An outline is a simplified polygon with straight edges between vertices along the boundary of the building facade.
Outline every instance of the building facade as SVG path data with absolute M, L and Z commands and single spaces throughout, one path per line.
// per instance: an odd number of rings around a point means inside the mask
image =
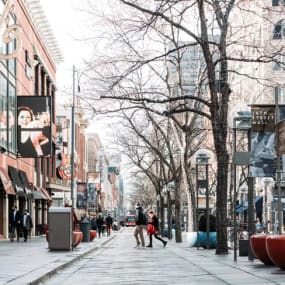
M 13 206 L 17 206 L 20 211 L 28 209 L 32 216 L 34 227 L 32 234 L 42 234 L 44 226 L 47 222 L 47 211 L 52 201 L 50 194 L 47 189 L 47 183 L 55 174 L 55 109 L 51 106 L 55 106 L 55 96 L 56 86 L 55 82 L 56 64 L 62 60 L 62 56 L 58 48 L 39 1 L 22 0 L 16 1 L 4 1 L 0 0 L 0 24 L 0 34 L 8 30 L 10 25 L 16 24 L 17 29 L 12 30 L 13 39 L 7 43 L 3 42 L 2 36 L 0 42 L 0 110 L 1 114 L 0 131 L 1 140 L 0 169 L 0 238 L 7 238 L 9 231 L 9 217 Z M 19 128 L 20 117 L 17 108 L 18 98 L 23 96 L 38 97 L 43 97 L 50 102 L 49 108 L 50 134 L 48 155 L 38 154 L 34 156 L 30 155 L 26 156 L 19 155 Z M 2 24 L 8 22 L 8 26 Z

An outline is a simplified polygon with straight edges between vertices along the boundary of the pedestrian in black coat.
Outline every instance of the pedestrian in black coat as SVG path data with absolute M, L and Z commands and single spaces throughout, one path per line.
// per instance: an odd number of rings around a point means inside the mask
M 20 238 L 22 230 L 22 215 L 18 209 L 17 210 L 17 206 L 14 206 L 12 211 L 10 214 L 10 224 L 9 222 L 10 228 L 10 241 L 13 242 L 15 237 L 15 231 L 16 229 L 17 237 L 17 242 L 19 242 L 19 238 Z

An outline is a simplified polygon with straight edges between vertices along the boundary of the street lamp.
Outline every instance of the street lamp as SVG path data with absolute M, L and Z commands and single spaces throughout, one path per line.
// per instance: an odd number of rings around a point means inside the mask
M 172 203 L 173 199 L 172 198 L 175 187 L 175 185 L 174 181 L 172 181 L 168 183 L 166 188 L 167 192 L 167 211 L 168 229 L 168 238 L 171 239 L 172 239 Z
M 248 142 L 248 151 L 237 151 L 236 140 L 237 130 L 242 131 L 246 131 L 248 136 L 248 141 L 249 143 L 249 131 L 251 127 L 251 111 L 237 111 L 238 116 L 234 117 L 233 122 L 233 170 L 233 187 L 234 193 L 233 197 L 234 203 L 233 211 L 234 225 L 234 261 L 237 261 L 237 222 L 236 215 L 237 187 L 236 166 L 249 166 L 249 160 L 250 154 L 249 149 L 250 145 Z M 252 189 L 253 184 L 252 177 L 250 177 L 248 193 L 248 230 L 251 235 L 253 228 L 253 187 Z M 248 254 L 252 261 L 253 259 L 252 254 Z M 251 253 L 250 246 L 249 248 Z
M 196 196 L 197 210 L 196 208 L 197 216 L 197 244 L 199 248 L 199 189 L 205 189 L 206 201 L 206 248 L 209 249 L 210 247 L 210 229 L 209 208 L 209 201 L 208 172 L 208 168 L 209 164 L 208 163 L 209 157 L 207 153 L 201 152 L 197 155 L 196 160 L 196 189 L 197 191 Z M 200 170 L 201 168 L 205 168 L 204 176 L 203 177 L 199 177 Z

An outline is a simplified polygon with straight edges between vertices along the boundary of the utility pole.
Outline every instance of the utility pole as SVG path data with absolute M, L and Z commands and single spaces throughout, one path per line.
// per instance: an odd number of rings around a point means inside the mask
M 73 220 L 74 210 L 74 155 L 75 135 L 75 91 L 75 66 L 73 66 L 73 94 L 72 98 L 71 117 L 71 198 L 72 218 Z M 74 221 L 72 224 L 72 228 L 74 231 Z

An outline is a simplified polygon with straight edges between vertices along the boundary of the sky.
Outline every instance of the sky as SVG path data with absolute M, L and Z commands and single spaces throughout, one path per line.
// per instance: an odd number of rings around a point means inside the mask
M 88 24 L 80 9 L 84 9 L 84 5 L 87 5 L 88 0 L 40 0 L 49 23 L 53 31 L 64 58 L 64 62 L 57 66 L 57 84 L 59 91 L 67 89 L 71 91 L 71 97 L 72 95 L 72 82 L 73 78 L 72 73 L 73 66 L 81 66 L 83 60 L 88 58 L 92 53 L 92 47 L 88 46 L 86 43 L 79 39 L 84 35 L 88 34 Z M 104 119 L 98 120 L 96 116 L 88 129 L 89 133 L 94 131 L 98 133 L 103 143 L 104 147 L 107 151 L 111 147 L 110 140 L 112 141 L 112 130 L 107 128 Z M 95 5 L 104 10 L 108 1 L 109 0 L 96 0 Z M 98 28 L 98 33 L 101 33 L 103 28 Z M 121 173 L 125 176 L 128 176 L 128 174 Z
M 77 69 L 82 66 L 82 62 L 90 57 L 92 53 L 92 47 L 82 40 L 83 36 L 88 34 L 88 24 L 82 11 L 86 6 L 89 0 L 40 0 L 43 8 L 57 41 L 65 61 L 57 66 L 57 86 L 59 91 L 68 91 L 72 97 L 73 66 Z M 98 131 L 103 142 L 107 142 L 110 132 L 106 127 L 103 121 L 93 117 L 94 123 L 90 124 L 88 131 Z M 105 0 L 100 0 L 100 3 L 104 3 Z

